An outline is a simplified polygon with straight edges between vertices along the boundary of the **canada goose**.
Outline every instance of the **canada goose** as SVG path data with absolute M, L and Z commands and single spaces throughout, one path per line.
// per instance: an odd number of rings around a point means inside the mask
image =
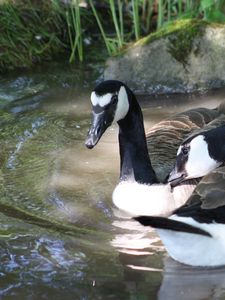
M 117 207 L 133 216 L 143 214 L 160 216 L 168 216 L 177 208 L 184 204 L 196 185 L 197 180 L 192 180 L 184 182 L 172 190 L 170 184 L 159 184 L 159 182 L 163 182 L 173 167 L 177 149 L 184 138 L 191 132 L 204 126 L 213 120 L 219 117 L 221 113 L 220 109 L 214 109 L 200 108 L 186 111 L 159 123 L 152 128 L 147 135 L 147 141 L 145 134 L 141 109 L 134 94 L 124 83 L 114 80 L 108 80 L 99 84 L 93 91 L 91 95 L 92 109 L 92 124 L 88 133 L 86 141 L 86 146 L 91 149 L 96 145 L 104 132 L 113 122 L 117 122 L 119 126 L 120 173 L 120 181 L 113 193 L 113 202 Z
M 179 179 L 180 174 L 179 167 L 184 168 L 185 172 L 182 177 L 190 178 L 204 175 L 209 172 L 200 182 L 186 204 L 176 210 L 169 218 L 142 216 L 134 218 L 143 225 L 155 227 L 158 233 L 171 257 L 180 262 L 194 266 L 218 266 L 225 265 L 225 166 L 217 167 L 225 163 L 225 125 L 189 139 L 179 148 L 175 168 L 171 176 L 175 178 L 177 171 Z M 187 151 L 182 152 L 183 147 L 189 147 Z M 198 156 L 202 152 L 202 157 Z M 204 164 L 201 163 L 203 158 Z M 216 169 L 211 172 L 212 168 Z M 199 161 L 196 161 L 197 156 Z

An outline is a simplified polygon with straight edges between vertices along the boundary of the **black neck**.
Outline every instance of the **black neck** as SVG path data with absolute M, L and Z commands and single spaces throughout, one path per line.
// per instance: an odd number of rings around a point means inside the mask
M 132 109 L 130 109 L 126 117 L 122 120 L 118 122 L 119 126 L 119 141 L 121 162 L 120 171 L 120 181 L 134 180 L 140 183 L 147 184 L 152 184 L 158 182 L 154 171 L 152 167 L 148 152 L 145 134 L 143 122 L 143 116 L 139 105 L 134 95 L 130 93 L 129 97 L 133 97 L 130 103 L 132 103 Z

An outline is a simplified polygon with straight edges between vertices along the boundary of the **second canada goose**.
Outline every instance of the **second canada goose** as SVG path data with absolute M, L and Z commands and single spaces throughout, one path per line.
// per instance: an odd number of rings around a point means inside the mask
M 178 114 L 171 118 L 161 122 L 152 127 L 151 131 L 147 135 L 147 140 L 145 135 L 142 112 L 134 94 L 124 83 L 114 80 L 108 80 L 99 84 L 93 91 L 91 95 L 92 109 L 92 124 L 88 133 L 86 141 L 86 146 L 91 149 L 96 145 L 104 132 L 113 122 L 117 122 L 119 126 L 120 173 L 120 181 L 113 193 L 113 203 L 120 209 L 134 216 L 142 214 L 161 216 L 167 216 L 171 214 L 173 210 L 184 204 L 196 185 L 196 181 L 186 181 L 172 190 L 170 184 L 159 184 L 159 182 L 163 182 L 173 166 L 177 149 L 183 139 L 193 131 L 202 127 L 221 115 L 220 109 L 215 109 L 199 108 Z
M 175 170 L 171 173 L 175 177 L 177 171 L 179 176 L 179 166 L 180 162 L 183 170 L 183 164 L 187 167 L 183 177 L 191 178 L 196 176 L 196 170 L 198 176 L 202 176 L 209 172 L 201 181 L 185 205 L 177 209 L 169 218 L 144 216 L 134 218 L 143 225 L 155 227 L 158 233 L 171 257 L 182 263 L 194 266 L 201 266 L 208 267 L 225 265 L 225 166 L 218 167 L 225 163 L 225 126 L 220 127 L 198 135 L 188 140 L 179 148 Z M 182 147 L 186 147 L 189 145 L 188 151 L 181 155 Z M 197 162 L 194 157 L 200 157 Z M 204 159 L 204 164 L 200 161 Z M 198 156 L 203 153 L 202 157 Z
M 210 173 L 211 171 L 220 166 L 225 162 L 225 125 L 203 132 L 199 133 L 188 138 L 182 143 L 178 150 L 174 169 L 172 170 L 168 179 L 169 182 L 172 182 L 177 184 L 185 180 L 192 178 L 197 178 L 202 177 Z

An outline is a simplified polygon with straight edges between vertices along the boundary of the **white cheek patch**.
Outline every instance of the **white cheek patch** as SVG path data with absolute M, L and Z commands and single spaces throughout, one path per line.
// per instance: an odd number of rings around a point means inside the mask
M 93 106 L 100 105 L 98 106 L 103 107 L 110 103 L 111 99 L 113 95 L 114 94 L 109 93 L 102 95 L 104 96 L 99 96 L 94 92 L 92 92 L 91 95 L 91 101 Z
M 129 105 L 128 96 L 126 90 L 124 86 L 121 86 L 121 87 L 118 94 L 118 101 L 116 110 L 114 118 L 114 122 L 118 122 L 118 121 L 123 119 L 126 115 L 127 114 L 129 109 Z
M 205 142 L 204 137 L 203 135 L 199 135 L 192 140 L 190 144 L 190 149 L 188 159 L 185 167 L 188 176 L 187 179 L 190 178 L 195 178 L 204 176 L 211 172 L 213 170 L 221 165 L 222 164 L 218 162 L 210 157 L 208 150 L 208 145 L 206 141 Z

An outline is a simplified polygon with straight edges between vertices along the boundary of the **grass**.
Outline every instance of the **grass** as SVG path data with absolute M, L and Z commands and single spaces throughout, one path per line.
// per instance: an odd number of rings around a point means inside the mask
M 35 6 L 29 1 L 23 2 L 19 0 L 19 4 L 5 3 L 1 4 L 0 11 L 0 69 L 3 73 L 6 70 L 14 69 L 16 67 L 29 67 L 38 62 L 51 59 L 56 55 L 65 51 L 66 46 L 63 42 L 60 37 L 64 33 L 61 26 L 62 22 L 60 16 L 55 9 L 54 11 L 48 7 L 45 2 L 44 6 L 39 5 Z
M 225 4 L 224 0 L 200 0 L 196 1 L 190 0 L 107 0 L 101 1 L 87 0 L 88 6 L 84 8 L 81 4 L 86 1 L 72 0 L 66 2 L 59 0 L 0 0 L 0 72 L 20 67 L 30 67 L 34 64 L 41 61 L 53 59 L 60 56 L 63 53 L 71 63 L 78 60 L 81 61 L 85 60 L 86 50 L 88 47 L 85 43 L 88 37 L 92 44 L 89 48 L 91 51 L 95 42 L 103 42 L 109 56 L 119 53 L 129 43 L 134 40 L 138 41 L 141 37 L 153 32 L 152 37 L 146 37 L 146 41 L 150 41 L 156 37 L 170 30 L 168 24 L 177 20 L 185 20 L 188 18 L 194 18 L 225 23 Z M 100 53 L 96 49 L 96 56 Z

